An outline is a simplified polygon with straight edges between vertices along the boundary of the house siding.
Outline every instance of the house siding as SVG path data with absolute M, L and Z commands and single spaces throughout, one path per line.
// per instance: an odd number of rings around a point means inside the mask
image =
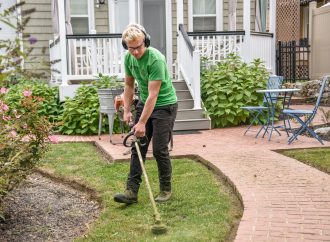
M 42 72 L 46 71 L 49 72 L 49 67 L 45 64 L 40 64 L 49 62 L 49 50 L 48 48 L 49 44 L 49 40 L 53 38 L 53 34 L 51 16 L 51 0 L 45 0 L 41 1 L 35 0 L 26 0 L 25 2 L 26 4 L 22 6 L 22 11 L 33 8 L 37 10 L 30 15 L 31 18 L 26 27 L 23 34 L 29 34 L 39 40 L 32 46 L 33 48 L 32 52 L 29 54 L 29 58 L 25 61 L 24 65 L 25 69 L 30 70 L 39 70 Z M 23 42 L 24 46 L 24 49 L 28 49 L 30 45 L 28 43 L 25 37 Z M 24 19 L 24 16 L 21 17 Z
M 96 32 L 99 33 L 109 33 L 109 29 L 108 8 L 109 4 L 104 4 L 97 8 L 95 6 L 95 24 Z

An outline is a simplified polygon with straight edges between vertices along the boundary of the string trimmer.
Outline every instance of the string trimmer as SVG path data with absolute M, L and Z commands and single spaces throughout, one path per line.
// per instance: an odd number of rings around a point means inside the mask
M 149 181 L 140 150 L 140 146 L 144 146 L 148 144 L 148 139 L 146 136 L 139 138 L 135 137 L 134 132 L 131 131 L 126 137 L 125 137 L 123 142 L 125 147 L 131 147 L 135 146 L 139 159 L 145 181 L 149 196 L 150 201 L 152 205 L 154 213 L 154 224 L 151 228 L 152 233 L 155 234 L 163 234 L 167 232 L 167 226 L 162 223 L 161 218 L 156 205 Z

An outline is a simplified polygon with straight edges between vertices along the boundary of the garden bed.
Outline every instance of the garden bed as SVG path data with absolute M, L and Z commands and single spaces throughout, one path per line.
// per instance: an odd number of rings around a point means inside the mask
M 0 241 L 71 241 L 75 238 L 84 234 L 88 231 L 89 225 L 99 216 L 100 208 L 98 202 L 88 199 L 89 195 L 85 193 L 58 182 L 55 182 L 48 178 L 38 173 L 32 173 L 20 186 L 9 193 L 4 202 L 6 218 L 5 221 L 0 222 Z

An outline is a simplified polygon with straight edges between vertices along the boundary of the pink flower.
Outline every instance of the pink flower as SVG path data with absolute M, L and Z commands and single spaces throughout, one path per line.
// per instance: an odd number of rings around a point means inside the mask
M 17 136 L 17 132 L 15 130 L 12 130 L 11 132 L 10 130 L 10 134 L 12 137 L 16 137 Z
M 1 118 L 5 121 L 7 121 L 11 120 L 11 117 L 10 116 L 4 116 Z
M 49 135 L 48 138 L 49 139 L 51 143 L 56 144 L 59 142 L 58 138 L 57 137 L 53 135 Z
M 1 107 L 1 109 L 5 112 L 9 110 L 9 109 L 8 105 L 7 105 L 3 103 Z
M 4 87 L 1 87 L 0 89 L 0 93 L 3 94 L 7 93 L 8 91 L 9 90 Z
M 32 91 L 28 90 L 24 90 L 26 91 L 23 91 L 23 95 L 26 97 L 28 97 L 32 95 Z

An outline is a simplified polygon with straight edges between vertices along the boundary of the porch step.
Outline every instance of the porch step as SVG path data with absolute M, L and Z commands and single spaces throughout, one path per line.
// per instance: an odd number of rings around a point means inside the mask
M 172 81 L 172 82 L 176 90 L 188 90 L 188 88 L 186 82 L 183 80 L 176 80 Z
M 176 90 L 176 93 L 179 100 L 182 99 L 192 99 L 192 97 L 189 90 Z
M 194 105 L 194 103 L 193 99 L 178 99 L 178 110 L 183 109 L 192 109 Z
M 180 120 L 176 120 L 174 126 L 174 131 L 193 130 L 200 130 L 211 129 L 211 123 L 209 119 L 203 118 L 205 119 L 192 119 Z
M 211 129 L 211 121 L 209 117 L 204 114 L 204 109 L 193 109 L 194 105 L 194 101 L 191 95 L 185 80 L 173 80 L 173 84 L 175 88 L 178 99 L 178 108 L 177 117 L 174 126 L 174 131 L 183 131 L 196 130 Z
M 205 118 L 205 115 L 203 109 L 179 109 L 177 113 L 177 117 L 176 118 L 177 120 L 194 119 L 201 119 Z

